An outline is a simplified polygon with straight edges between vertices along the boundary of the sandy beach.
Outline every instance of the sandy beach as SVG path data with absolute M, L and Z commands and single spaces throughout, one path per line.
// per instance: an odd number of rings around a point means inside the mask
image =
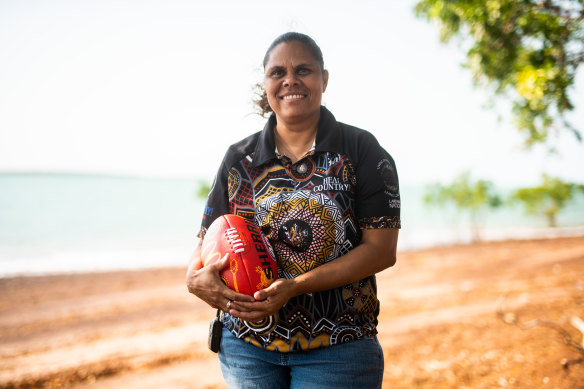
M 494 242 L 444 247 L 398 253 L 398 264 L 378 275 L 378 289 L 381 306 L 379 337 L 385 356 L 384 388 L 584 388 L 584 354 L 576 349 L 583 344 L 582 335 L 571 323 L 574 317 L 584 318 L 584 237 L 565 238 Z M 215 311 L 186 292 L 183 267 L 150 270 L 8 278 L 0 279 L 0 388 L 65 388 L 88 389 L 117 388 L 225 388 L 216 355 L 208 351 L 206 344 L 207 327 Z M 501 309 L 506 322 L 496 313 Z

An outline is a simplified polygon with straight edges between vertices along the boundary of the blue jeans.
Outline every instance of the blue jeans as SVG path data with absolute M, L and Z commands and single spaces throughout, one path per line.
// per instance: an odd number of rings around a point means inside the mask
M 366 338 L 315 350 L 285 353 L 264 350 L 238 339 L 224 327 L 220 346 L 219 357 L 222 372 L 229 389 L 238 389 L 319 388 L 341 389 L 348 388 L 381 388 L 384 367 L 383 352 L 377 338 Z

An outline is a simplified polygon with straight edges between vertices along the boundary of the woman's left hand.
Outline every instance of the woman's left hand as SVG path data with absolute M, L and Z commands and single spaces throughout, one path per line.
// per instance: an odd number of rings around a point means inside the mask
M 246 321 L 258 321 L 275 314 L 281 308 L 295 295 L 294 290 L 294 280 L 282 279 L 276 280 L 268 287 L 255 293 L 253 297 L 257 300 L 253 302 L 238 302 L 237 307 L 243 309 L 232 309 L 228 312 L 232 315 Z

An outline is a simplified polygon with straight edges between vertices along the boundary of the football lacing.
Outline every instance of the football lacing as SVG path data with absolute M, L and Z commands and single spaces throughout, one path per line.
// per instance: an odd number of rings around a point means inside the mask
M 227 236 L 232 249 L 234 250 L 234 253 L 238 253 L 243 252 L 245 251 L 245 247 L 243 241 L 240 239 L 239 234 L 236 228 L 230 228 L 226 230 L 226 234 Z

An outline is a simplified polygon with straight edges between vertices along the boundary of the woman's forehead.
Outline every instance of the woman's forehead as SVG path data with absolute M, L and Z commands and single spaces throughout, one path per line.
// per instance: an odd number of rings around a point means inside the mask
M 317 59 L 313 56 L 311 52 L 303 43 L 296 41 L 290 42 L 283 42 L 274 47 L 269 54 L 268 60 L 266 64 L 266 68 L 291 64 L 296 66 L 300 64 L 318 64 Z

